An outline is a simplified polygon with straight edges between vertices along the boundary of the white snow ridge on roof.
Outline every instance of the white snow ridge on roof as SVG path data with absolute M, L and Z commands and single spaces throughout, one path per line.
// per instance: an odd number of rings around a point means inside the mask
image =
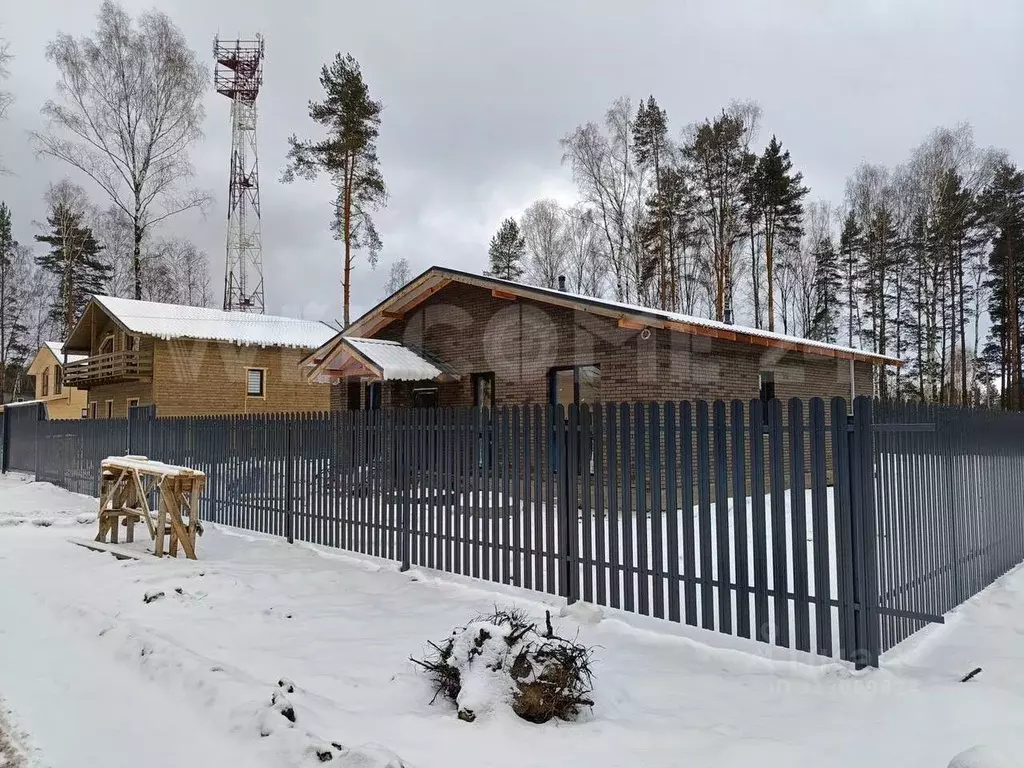
M 345 342 L 350 345 L 360 354 L 380 369 L 383 380 L 423 381 L 435 379 L 443 374 L 442 370 L 412 350 L 395 341 L 363 338 L 345 338 Z
M 58 361 L 64 362 L 63 346 L 62 342 L 48 341 L 45 344 L 52 354 L 56 357 Z M 68 354 L 66 362 L 71 363 L 77 362 L 86 359 L 87 356 L 82 354 Z
M 165 339 L 182 338 L 227 342 L 243 345 L 316 349 L 336 334 L 336 330 L 321 322 L 269 315 L 232 312 L 208 308 L 167 304 L 104 296 L 94 296 L 95 301 L 132 333 Z

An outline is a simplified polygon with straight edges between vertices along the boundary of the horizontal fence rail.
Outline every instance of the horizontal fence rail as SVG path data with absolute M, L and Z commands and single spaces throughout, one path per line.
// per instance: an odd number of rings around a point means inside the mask
M 398 561 L 404 568 L 423 567 L 531 589 L 857 663 L 877 666 L 879 655 L 978 591 L 1024 557 L 1021 522 L 1022 426 L 1004 414 L 816 398 L 805 401 L 717 401 L 483 408 L 378 410 L 311 414 L 158 418 L 151 408 L 133 409 L 127 420 L 41 422 L 34 431 L 37 478 L 95 495 L 100 459 L 125 452 L 202 469 L 209 479 L 200 514 L 213 522 Z

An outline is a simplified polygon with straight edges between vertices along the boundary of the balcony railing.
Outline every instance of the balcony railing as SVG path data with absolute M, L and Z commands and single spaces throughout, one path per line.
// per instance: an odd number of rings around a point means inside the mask
M 146 378 L 152 376 L 152 354 L 136 351 L 122 351 L 91 356 L 83 360 L 67 364 L 64 369 L 64 382 L 65 386 L 84 387 L 93 385 Z

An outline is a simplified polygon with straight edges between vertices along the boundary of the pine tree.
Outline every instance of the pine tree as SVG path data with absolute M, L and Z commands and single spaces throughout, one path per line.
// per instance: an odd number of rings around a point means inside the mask
M 820 240 L 814 249 L 814 284 L 815 310 L 811 328 L 810 338 L 831 343 L 836 343 L 839 333 L 840 303 L 840 295 L 843 285 L 842 274 L 837 253 L 831 238 L 827 237 Z
M 876 354 L 886 355 L 891 332 L 889 325 L 891 308 L 889 290 L 892 277 L 891 271 L 898 261 L 901 245 L 892 212 L 886 203 L 880 203 L 870 221 L 865 241 L 865 255 L 860 276 L 861 292 L 865 307 L 864 318 L 868 324 L 861 329 L 861 336 Z M 885 400 L 889 395 L 888 372 L 880 366 L 878 395 Z
M 56 293 L 50 300 L 50 318 L 63 341 L 68 337 L 91 295 L 105 293 L 105 286 L 112 273 L 112 268 L 100 258 L 101 249 L 91 229 L 83 223 L 82 212 L 74 210 L 68 201 L 57 201 L 48 214 L 45 233 L 35 235 L 35 241 L 50 245 L 49 253 L 36 257 L 36 263 L 55 278 Z
M 686 251 L 691 244 L 695 215 L 695 200 L 683 170 L 669 166 L 662 171 L 660 184 L 652 193 L 647 202 L 648 216 L 642 231 L 642 240 L 645 251 L 650 255 L 645 273 L 651 279 L 657 276 L 666 283 L 665 292 L 658 294 L 664 298 L 663 309 L 679 311 L 684 303 L 683 296 L 686 289 L 684 282 Z M 661 252 L 664 247 L 664 276 L 661 277 L 662 261 Z
M 713 122 L 706 120 L 694 129 L 690 140 L 683 149 L 699 198 L 698 209 L 710 248 L 710 268 L 707 275 L 714 319 L 721 321 L 726 318 L 726 311 L 732 309 L 732 258 L 735 245 L 744 234 L 744 186 L 746 178 L 746 149 L 747 127 L 739 115 L 723 111 Z
M 1021 297 L 1024 292 L 1024 173 L 1011 164 L 1003 162 L 996 170 L 992 181 L 981 197 L 981 209 L 993 235 L 989 257 L 990 276 L 987 284 L 991 290 L 988 309 L 992 324 L 986 355 L 999 372 L 1003 407 L 1012 410 L 1021 410 L 1023 397 L 1021 376 L 1022 366 L 1021 343 L 1022 308 Z
M 768 329 L 774 332 L 774 273 L 776 248 L 794 242 L 800 237 L 804 198 L 810 190 L 802 185 L 802 173 L 793 171 L 789 150 L 784 151 L 774 134 L 758 162 L 756 173 L 756 196 L 762 217 L 767 279 Z
M 327 130 L 327 136 L 319 141 L 300 140 L 293 134 L 289 139 L 288 166 L 282 178 L 288 183 L 297 175 L 311 180 L 321 173 L 327 174 L 335 188 L 332 223 L 335 238 L 344 242 L 344 261 L 342 274 L 344 326 L 349 326 L 354 250 L 365 249 L 371 267 L 376 267 L 381 247 L 381 240 L 371 214 L 386 203 L 387 191 L 379 165 L 376 146 L 381 120 L 382 104 L 370 98 L 359 64 L 351 55 L 343 56 L 339 53 L 331 64 L 322 66 L 320 81 L 326 96 L 323 102 L 309 102 L 309 116 Z
M 670 309 L 671 297 L 675 292 L 669 259 L 668 243 L 671 212 L 664 209 L 665 197 L 665 176 L 670 169 L 669 160 L 668 123 L 666 111 L 659 107 L 653 95 L 645 102 L 641 101 L 633 128 L 633 138 L 634 152 L 637 163 L 650 168 L 653 172 L 654 192 L 648 199 L 647 205 L 650 218 L 644 238 L 645 244 L 655 255 L 654 269 L 646 268 L 643 282 L 647 283 L 652 272 L 657 274 L 659 308 Z
M 863 253 L 863 234 L 853 211 L 850 211 L 844 221 L 843 229 L 840 237 L 839 254 L 844 293 L 846 342 L 849 347 L 854 347 L 854 335 L 860 324 L 857 280 Z
M 488 252 L 490 259 L 489 275 L 509 280 L 519 280 L 523 273 L 523 261 L 526 251 L 525 240 L 515 219 L 507 218 L 501 224 L 496 234 L 492 237 Z

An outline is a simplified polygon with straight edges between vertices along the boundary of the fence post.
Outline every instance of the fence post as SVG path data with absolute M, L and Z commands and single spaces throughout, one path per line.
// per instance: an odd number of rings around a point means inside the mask
M 859 670 L 867 666 L 877 667 L 880 650 L 879 603 L 877 575 L 877 551 L 873 448 L 872 400 L 866 396 L 855 397 L 848 433 L 849 485 L 849 502 L 847 509 L 849 516 L 849 560 L 852 576 L 852 598 L 854 606 L 852 621 L 853 644 L 850 658 Z
M 399 530 L 401 557 L 400 571 L 405 572 L 411 568 L 411 496 L 413 492 L 409 468 L 411 440 L 411 422 L 412 412 L 408 409 L 400 409 L 395 412 L 396 450 L 396 470 L 400 517 L 401 521 Z
M 0 415 L 0 472 L 7 474 L 9 467 L 9 447 L 10 443 L 9 424 L 9 409 L 5 408 Z
M 293 507 L 295 490 L 293 486 L 293 420 L 290 415 L 285 419 L 286 431 L 285 450 L 286 454 L 285 473 L 285 527 L 287 539 L 290 544 L 294 542 L 294 512 Z

